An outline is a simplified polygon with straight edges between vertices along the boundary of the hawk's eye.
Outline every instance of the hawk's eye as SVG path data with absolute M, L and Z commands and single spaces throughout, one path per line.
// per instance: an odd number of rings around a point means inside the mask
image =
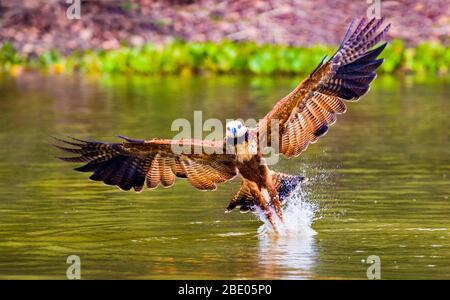
M 242 128 L 241 127 L 240 123 L 238 126 L 238 129 Z

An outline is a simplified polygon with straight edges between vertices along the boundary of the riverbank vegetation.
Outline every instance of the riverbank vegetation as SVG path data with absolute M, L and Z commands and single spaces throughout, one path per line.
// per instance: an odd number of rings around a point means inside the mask
M 259 45 L 253 42 L 238 42 L 223 41 L 219 43 L 207 42 L 189 42 L 177 41 L 172 43 L 157 46 L 149 44 L 139 47 L 122 46 L 118 49 L 77 52 L 64 56 L 55 50 L 45 52 L 38 56 L 26 57 L 17 52 L 11 44 L 5 42 L 0 49 L 0 66 L 1 70 L 14 76 L 26 71 L 39 71 L 51 73 L 71 73 L 76 72 L 92 74 L 128 74 L 155 75 L 174 74 L 187 75 L 211 73 L 244 73 L 260 75 L 287 74 L 302 74 L 310 72 L 325 55 L 331 56 L 337 48 L 323 45 L 310 46 L 309 48 L 267 44 Z M 419 75 L 450 75 L 450 49 L 438 43 L 430 42 L 421 43 L 414 47 L 408 47 L 400 40 L 392 40 L 381 56 L 386 59 L 381 68 L 381 73 L 393 74 L 398 73 L 411 73 Z

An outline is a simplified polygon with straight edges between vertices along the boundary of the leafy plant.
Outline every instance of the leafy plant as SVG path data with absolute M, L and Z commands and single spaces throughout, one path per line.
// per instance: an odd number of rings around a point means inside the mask
M 334 52 L 335 48 L 322 45 L 315 45 L 307 48 L 282 45 L 258 45 L 253 42 L 233 42 L 226 40 L 220 43 L 206 42 L 191 42 L 177 41 L 159 46 L 148 43 L 141 47 L 131 47 L 123 46 L 119 49 L 111 50 L 77 52 L 64 57 L 54 50 L 45 52 L 36 59 L 29 59 L 18 54 L 10 43 L 4 43 L 0 49 L 0 68 L 7 71 L 14 69 L 16 71 L 24 68 L 35 69 L 41 69 L 54 73 L 78 71 L 88 73 L 119 74 L 142 74 L 146 75 L 163 74 L 185 74 L 211 72 L 216 73 L 251 73 L 259 75 L 284 74 L 307 74 L 314 68 L 325 55 L 331 56 Z M 428 74 L 449 74 L 450 58 L 450 50 L 441 44 L 429 42 L 418 45 L 414 48 L 408 47 L 400 40 L 392 40 L 381 55 L 385 59 L 379 72 L 394 73 L 400 70 L 414 73 L 422 76 Z

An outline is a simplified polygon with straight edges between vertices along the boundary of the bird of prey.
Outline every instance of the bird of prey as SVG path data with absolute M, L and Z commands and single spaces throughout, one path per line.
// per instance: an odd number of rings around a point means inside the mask
M 183 139 L 177 140 L 163 139 L 137 140 L 119 136 L 124 140 L 120 143 L 107 143 L 91 140 L 69 139 L 58 139 L 57 147 L 63 151 L 78 154 L 74 157 L 61 157 L 62 160 L 70 162 L 84 162 L 84 165 L 75 169 L 82 172 L 92 172 L 90 179 L 119 187 L 123 190 L 133 189 L 137 192 L 141 191 L 145 184 L 151 189 L 160 185 L 168 187 L 174 184 L 175 177 L 185 178 L 198 190 L 215 190 L 216 184 L 228 181 L 239 175 L 242 180 L 240 188 L 227 207 L 228 212 L 239 206 L 242 212 L 261 210 L 275 229 L 274 217 L 282 221 L 282 205 L 305 178 L 271 171 L 265 162 L 262 145 L 269 147 L 277 146 L 278 152 L 289 158 L 298 156 L 320 137 L 327 133 L 329 126 L 335 123 L 337 115 L 346 112 L 346 101 L 356 101 L 369 90 L 369 85 L 376 77 L 375 71 L 384 61 L 377 58 L 386 46 L 386 42 L 375 48 L 371 49 L 384 39 L 390 25 L 383 26 L 383 19 L 363 19 L 351 23 L 337 51 L 327 60 L 323 59 L 315 69 L 290 93 L 279 101 L 269 113 L 253 128 L 248 128 L 240 121 L 227 122 L 225 139 L 218 141 Z M 173 151 L 181 148 L 188 151 Z M 276 123 L 277 127 L 271 126 Z

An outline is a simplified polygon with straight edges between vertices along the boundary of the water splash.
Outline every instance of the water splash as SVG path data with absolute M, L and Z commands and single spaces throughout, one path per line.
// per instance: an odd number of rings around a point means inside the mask
M 314 214 L 318 206 L 308 201 L 307 200 L 307 193 L 300 188 L 289 197 L 289 198 L 283 208 L 283 223 L 276 216 L 275 212 L 273 212 L 274 217 L 273 219 L 278 231 L 277 234 L 264 214 L 261 210 L 256 210 L 256 216 L 265 223 L 258 228 L 258 235 L 271 235 L 276 234 L 280 236 L 288 236 L 295 235 L 312 236 L 317 233 L 311 227 L 314 220 Z

